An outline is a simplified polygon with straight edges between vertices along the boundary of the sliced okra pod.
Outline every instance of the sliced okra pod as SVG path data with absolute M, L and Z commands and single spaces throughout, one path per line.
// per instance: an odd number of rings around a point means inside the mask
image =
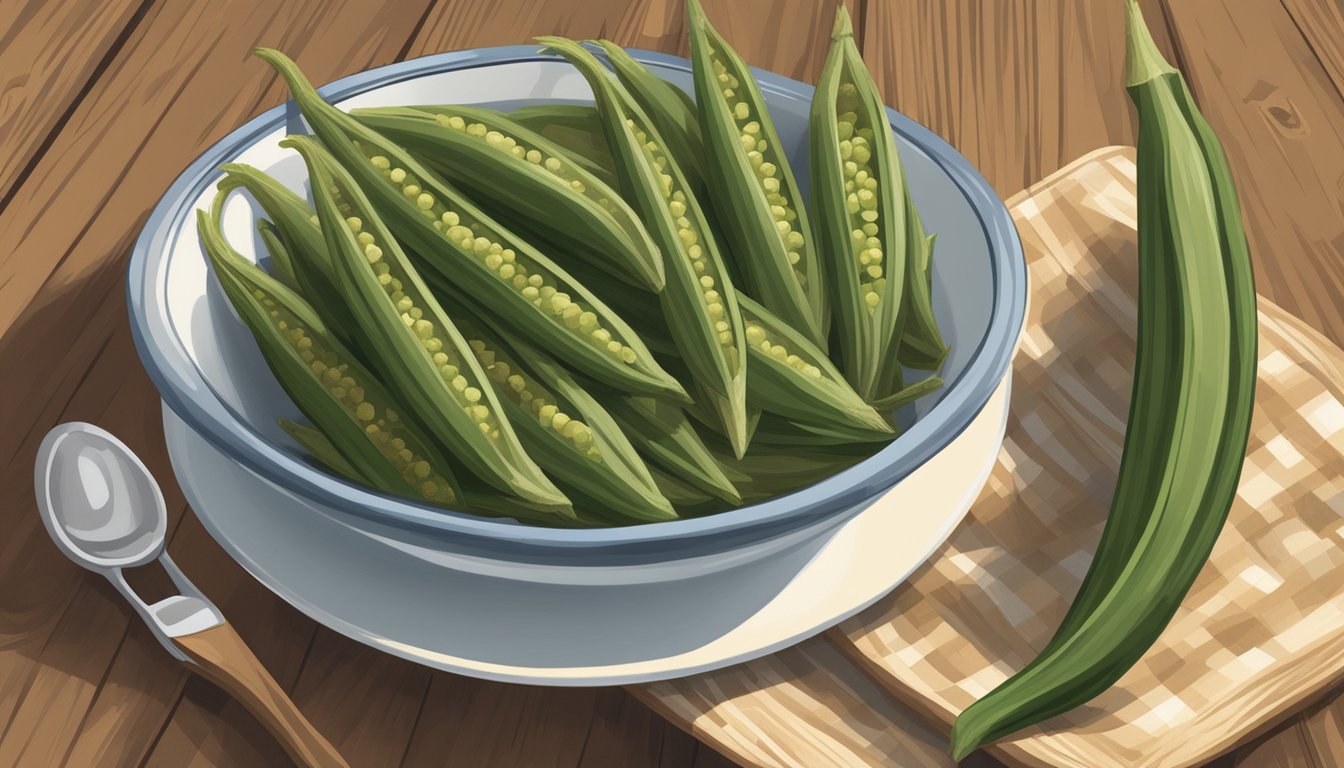
M 615 398 L 610 407 L 610 414 L 640 452 L 652 462 L 696 489 L 734 504 L 741 504 L 741 496 L 724 474 L 681 408 L 676 405 L 653 398 L 639 397 Z
M 556 358 L 593 379 L 617 389 L 685 398 L 685 390 L 659 366 L 631 328 L 583 286 L 538 250 L 472 205 L 460 192 L 412 159 L 405 150 L 324 101 L 294 64 L 280 52 L 264 49 L 257 52 L 284 77 L 306 121 L 379 208 L 379 212 L 413 254 L 422 269 L 436 272 L 453 295 L 474 298 L 504 328 L 553 352 Z
M 361 353 L 347 331 L 353 321 L 335 285 L 331 263 L 315 212 L 308 202 L 272 177 L 253 167 L 241 164 L 227 164 L 220 167 L 226 177 L 217 185 L 222 195 L 238 189 L 245 190 L 257 203 L 274 224 L 289 255 L 297 292 L 307 300 L 331 331 L 356 353 Z
M 738 453 L 745 451 L 747 440 L 745 384 L 746 371 L 741 319 L 733 286 L 727 275 L 713 235 L 690 186 L 654 125 L 621 85 L 590 51 L 570 39 L 543 36 L 537 40 L 575 65 L 591 86 L 616 165 L 623 193 L 643 219 L 655 241 L 663 251 L 667 284 L 659 298 L 673 339 L 690 372 L 710 394 L 711 405 Z
M 277 419 L 278 426 L 324 467 L 349 480 L 362 484 L 368 484 L 367 480 L 345 459 L 327 437 L 318 429 L 286 419 Z
M 909 198 L 897 148 L 880 97 L 856 47 L 848 14 L 842 5 L 838 11 L 830 51 L 813 99 L 810 120 L 812 188 L 819 243 L 828 271 L 841 368 L 856 392 L 870 400 L 884 395 L 879 380 L 888 356 L 898 352 L 910 257 L 926 241 Z
M 278 230 L 273 223 L 265 219 L 258 219 L 257 224 L 258 234 L 270 257 L 270 272 L 277 280 L 292 290 L 299 291 L 290 254 Z
M 537 104 L 511 111 L 507 116 L 518 124 L 539 134 L 567 152 L 572 160 L 583 165 L 592 173 L 615 187 L 614 165 L 595 106 L 587 104 L 557 102 Z
M 706 181 L 705 156 L 695 103 L 685 91 L 654 74 L 621 47 L 607 40 L 592 41 L 602 48 L 618 79 L 633 99 L 643 111 L 666 143 L 666 150 L 684 173 L 687 181 L 699 195 Z
M 542 353 L 513 340 L 507 343 L 463 315 L 456 320 L 492 384 L 530 454 L 576 499 L 581 512 L 601 514 L 605 518 L 624 518 L 626 523 L 675 519 L 676 515 L 670 503 L 659 491 L 642 459 L 604 408 L 564 371 L 544 358 Z
M 825 281 L 816 252 L 803 198 L 758 86 L 748 66 L 707 20 L 697 0 L 688 0 L 689 32 L 701 130 L 705 146 L 708 189 L 716 210 L 732 213 L 717 217 L 746 283 L 742 288 L 820 348 L 826 350 L 828 313 Z
M 884 436 L 895 437 L 893 427 L 857 394 L 827 357 L 799 332 L 745 295 L 739 295 L 748 347 L 748 398 L 754 405 L 796 421 L 841 432 L 850 431 L 856 439 Z
M 489 205 L 536 230 L 549 242 L 559 245 L 589 266 L 656 293 L 664 286 L 662 256 L 635 214 L 614 189 L 570 160 L 564 152 L 549 141 L 496 112 L 476 107 L 382 108 L 352 111 L 352 116 L 407 149 L 431 170 L 483 198 Z
M 336 276 L 336 284 L 352 314 L 363 349 L 376 361 L 391 386 L 413 413 L 472 473 L 496 488 L 534 502 L 565 508 L 568 501 L 524 451 L 486 376 L 468 346 L 354 180 L 314 138 L 301 136 L 287 138 L 281 145 L 296 149 L 306 162 L 320 222 Z
M 255 265 L 239 256 L 224 240 L 215 217 L 198 210 L 198 234 L 218 280 L 237 313 L 247 325 L 278 382 L 303 413 L 337 448 L 340 456 L 367 482 L 380 491 L 420 499 L 439 505 L 453 504 L 458 498 L 458 487 L 448 462 L 411 422 L 408 414 L 343 345 L 329 334 L 307 303 Z

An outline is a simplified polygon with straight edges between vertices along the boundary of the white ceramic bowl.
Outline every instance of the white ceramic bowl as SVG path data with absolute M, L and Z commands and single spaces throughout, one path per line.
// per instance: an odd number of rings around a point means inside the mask
M 805 637 L 864 607 L 906 577 L 949 533 L 982 485 L 1002 442 L 1010 360 L 1024 317 L 1027 275 L 1008 213 L 969 163 L 933 134 L 893 112 L 889 113 L 926 229 L 939 235 L 934 271 L 934 309 L 952 350 L 941 372 L 949 384 L 902 414 L 911 427 L 872 458 L 799 492 L 706 518 L 601 530 L 553 530 L 447 512 L 378 494 L 324 473 L 275 427 L 275 418 L 299 415 L 266 368 L 252 340 L 214 284 L 195 236 L 191 211 L 208 203 L 223 162 L 252 163 L 301 191 L 306 177 L 298 156 L 275 145 L 285 133 L 305 131 L 290 105 L 269 111 L 231 134 L 192 163 L 156 207 L 135 248 L 127 278 L 137 349 L 164 399 L 166 431 L 178 479 L 207 528 L 253 575 L 303 611 L 346 634 L 431 665 L 491 678 L 570 684 L 625 682 L 671 676 L 749 658 Z M 542 100 L 590 100 L 586 82 L 566 63 L 525 46 L 436 55 L 363 73 L 326 86 L 322 93 L 343 107 L 448 102 L 514 106 Z M 804 189 L 806 185 L 806 118 L 811 87 L 758 71 L 761 88 Z M 247 257 L 263 252 L 253 240 L 255 209 L 240 195 L 225 208 L 225 232 Z M 689 89 L 689 63 L 683 59 L 635 51 L 656 73 Z

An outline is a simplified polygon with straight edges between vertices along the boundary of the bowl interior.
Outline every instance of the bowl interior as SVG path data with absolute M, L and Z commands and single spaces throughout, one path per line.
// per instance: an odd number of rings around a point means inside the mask
M 166 257 L 149 259 L 144 279 L 156 287 L 158 317 L 173 342 L 186 352 L 187 362 L 167 360 L 168 367 L 190 365 L 198 376 L 159 370 L 159 377 L 200 378 L 209 392 L 191 391 L 190 398 L 217 399 L 249 433 L 298 458 L 304 454 L 276 425 L 277 417 L 298 418 L 299 413 L 270 373 L 247 330 L 238 319 L 211 275 L 194 230 L 193 208 L 208 208 L 218 175 L 210 173 L 207 184 L 196 183 L 184 204 L 176 207 L 150 247 L 162 247 Z M 933 307 L 951 351 L 941 373 L 947 385 L 900 415 L 907 422 L 922 417 L 947 399 L 966 398 L 962 379 L 985 346 L 995 308 L 996 271 L 983 211 L 977 213 L 964 188 L 967 178 L 956 180 L 942 163 L 897 130 L 897 137 L 909 183 L 927 232 L 938 234 L 933 273 Z M 592 102 L 586 81 L 567 62 L 539 57 L 516 60 L 418 73 L 413 77 L 373 79 L 364 87 L 345 86 L 344 93 L 360 92 L 336 101 L 343 108 L 406 104 L 461 103 L 512 108 L 542 101 Z M 305 166 L 297 154 L 276 145 L 288 133 L 306 131 L 290 105 L 286 117 L 276 117 L 248 142 L 215 158 L 255 165 L 306 196 L 308 192 Z M 762 91 L 802 188 L 808 190 L 807 123 L 811 88 L 777 76 L 762 76 Z M 234 194 L 223 211 L 225 234 L 242 256 L 266 264 L 267 258 L 254 226 L 260 210 L 245 194 Z M 691 91 L 689 62 L 652 54 L 644 60 L 659 75 Z M 888 462 L 931 436 L 910 430 L 880 452 Z M 862 475 L 865 462 L 844 473 Z M 928 375 L 911 371 L 911 381 Z

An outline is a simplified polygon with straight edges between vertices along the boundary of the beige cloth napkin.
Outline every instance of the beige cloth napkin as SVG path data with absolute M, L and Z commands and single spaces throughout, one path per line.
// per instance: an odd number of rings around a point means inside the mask
M 1135 171 L 1132 148 L 1108 148 L 1092 153 L 1008 201 L 1023 240 L 1032 284 L 1027 324 L 1016 359 L 1008 431 L 998 464 L 968 517 L 926 565 L 878 604 L 826 635 L 779 654 L 710 674 L 639 687 L 641 698 L 733 758 L 750 765 L 949 765 L 945 734 L 957 713 L 1024 664 L 1045 644 L 1083 578 L 1104 523 L 1120 455 L 1129 398 L 1136 318 Z M 1322 692 L 1344 672 L 1344 351 L 1262 297 L 1257 408 L 1236 505 L 1208 563 L 1174 620 L 1153 648 L 1117 685 L 1088 704 L 990 748 L 1008 764 L 1039 766 L 1181 766 L 1205 761 Z

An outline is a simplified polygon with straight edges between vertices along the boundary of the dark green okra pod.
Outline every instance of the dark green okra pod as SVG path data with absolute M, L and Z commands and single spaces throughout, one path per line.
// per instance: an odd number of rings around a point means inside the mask
M 748 399 L 753 405 L 796 421 L 841 433 L 849 432 L 857 441 L 880 436 L 895 437 L 894 429 L 857 394 L 825 355 L 796 330 L 745 295 L 739 295 L 748 347 Z
M 640 457 L 607 411 L 560 367 L 544 359 L 543 354 L 514 340 L 507 343 L 463 315 L 456 319 L 527 448 L 542 467 L 575 498 L 581 512 L 627 522 L 644 522 L 675 519 L 673 507 L 661 494 Z
M 507 214 L 590 266 L 657 294 L 664 284 L 662 256 L 635 214 L 614 189 L 570 160 L 561 148 L 498 113 L 478 108 L 444 106 L 440 107 L 405 107 L 356 110 L 351 115 L 409 150 L 429 168 L 485 200 L 493 209 Z
M 453 296 L 474 299 L 501 326 L 552 351 L 556 358 L 587 376 L 617 389 L 685 398 L 684 388 L 660 368 L 633 330 L 580 283 L 539 251 L 476 208 L 458 191 L 416 162 L 401 148 L 322 99 L 292 61 L 274 50 L 262 49 L 257 52 L 283 76 L 309 125 L 353 176 L 423 270 L 435 272 Z
M 682 171 L 667 151 L 666 144 L 644 112 L 592 53 L 571 39 L 544 36 L 537 40 L 575 65 L 591 85 L 613 154 L 623 193 L 643 219 L 656 243 L 663 249 L 667 284 L 660 298 L 671 334 L 691 373 L 710 393 L 710 407 L 722 422 L 738 454 L 746 450 L 745 353 L 736 294 L 726 272 L 713 235 Z
M 881 99 L 856 47 L 848 14 L 842 5 L 838 12 L 830 51 L 813 99 L 810 126 L 812 189 L 819 240 L 828 272 L 840 365 L 856 392 L 870 400 L 891 394 L 891 387 L 899 387 L 899 367 L 887 363 L 898 352 L 906 310 L 911 254 L 925 246 L 925 238 L 909 197 L 896 144 Z
M 258 234 L 270 258 L 270 272 L 277 280 L 292 290 L 299 291 L 292 262 L 292 258 L 278 230 L 273 223 L 265 219 L 258 219 L 257 224 Z
M 281 144 L 298 150 L 307 164 L 318 214 L 336 277 L 336 284 L 352 314 L 362 347 L 378 364 L 389 383 L 414 414 L 472 473 L 496 488 L 534 502 L 565 507 L 568 500 L 541 471 L 523 449 L 476 358 L 353 179 L 312 137 L 290 137 Z
M 366 481 L 380 491 L 447 505 L 458 499 L 457 485 L 448 462 L 409 420 L 407 413 L 341 343 L 327 334 L 319 318 L 301 298 L 237 253 L 222 239 L 217 220 L 205 211 L 198 211 L 198 234 L 222 289 L 250 331 L 279 383 L 305 416 L 339 447 L 339 455 Z
M 710 24 L 696 0 L 688 0 L 689 32 L 699 110 L 699 121 L 706 151 L 707 188 L 716 210 L 724 213 L 717 217 L 746 282 L 743 289 L 824 351 L 827 346 L 828 309 L 824 275 L 813 246 L 811 229 L 799 187 L 756 82 L 748 66 Z
M 653 398 L 628 397 L 614 399 L 610 407 L 610 414 L 640 452 L 654 464 L 700 491 L 736 505 L 742 502 L 741 496 L 724 474 L 683 411 L 679 406 Z

